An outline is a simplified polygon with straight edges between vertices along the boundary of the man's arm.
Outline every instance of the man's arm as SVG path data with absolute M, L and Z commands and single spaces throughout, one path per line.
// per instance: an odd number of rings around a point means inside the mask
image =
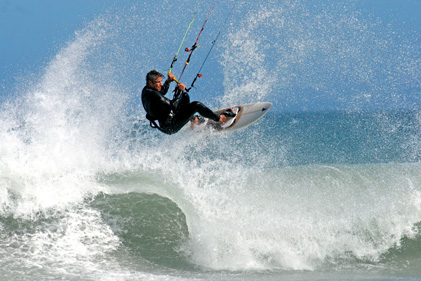
M 176 80 L 174 75 L 169 73 L 168 76 L 168 77 L 164 83 L 161 89 L 161 93 L 164 95 L 168 92 L 170 85 L 171 82 Z
M 170 85 L 171 82 L 167 80 L 166 80 L 161 89 L 161 93 L 164 95 L 166 95 L 169 89 Z

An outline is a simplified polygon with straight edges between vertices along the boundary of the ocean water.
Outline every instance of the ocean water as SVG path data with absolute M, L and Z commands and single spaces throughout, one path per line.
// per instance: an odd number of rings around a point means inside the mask
M 117 6 L 100 16 L 74 35 L 40 71 L 21 81 L 0 108 L 0 280 L 356 280 L 421 279 L 421 118 L 419 52 L 419 43 L 409 33 L 404 49 L 401 44 L 404 36 L 394 37 L 393 28 L 377 19 L 374 23 L 365 19 L 355 5 L 343 10 L 338 2 L 324 2 L 323 7 L 312 2 L 286 1 L 259 5 L 242 2 L 225 33 L 209 67 L 213 75 L 203 78 L 192 95 L 215 108 L 254 101 L 270 101 L 275 105 L 265 117 L 246 129 L 228 134 L 193 133 L 186 129 L 175 135 L 167 136 L 149 127 L 139 101 L 144 75 L 151 68 L 165 68 L 172 58 L 167 45 L 176 46 L 179 39 L 175 34 L 163 39 L 155 53 L 150 52 L 157 46 L 148 43 L 158 30 L 169 27 L 171 14 L 133 3 L 123 8 Z M 215 11 L 215 19 L 223 19 L 227 6 Z M 210 35 L 217 35 L 216 21 L 210 24 Z M 175 23 L 186 23 L 191 15 L 187 13 Z M 156 63 L 157 55 L 167 61 Z M 312 103 L 321 110 L 310 110 Z

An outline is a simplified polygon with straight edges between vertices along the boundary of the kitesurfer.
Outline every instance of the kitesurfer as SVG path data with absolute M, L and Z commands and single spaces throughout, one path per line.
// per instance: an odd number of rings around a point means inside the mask
M 235 113 L 231 111 L 227 111 L 221 114 L 217 114 L 200 102 L 196 101 L 190 102 L 190 98 L 186 91 L 186 86 L 179 82 L 175 90 L 174 98 L 171 100 L 165 97 L 169 89 L 171 81 L 176 81 L 175 75 L 169 73 L 166 81 L 162 85 L 162 81 L 165 76 L 156 70 L 152 70 L 146 74 L 146 85 L 142 91 L 142 104 L 147 114 L 146 117 L 151 122 L 151 126 L 167 134 L 173 134 L 177 132 L 186 124 L 195 118 L 194 114 L 197 112 L 204 117 L 223 124 L 227 121 L 229 117 L 234 117 Z M 159 123 L 159 126 L 156 122 L 156 119 Z

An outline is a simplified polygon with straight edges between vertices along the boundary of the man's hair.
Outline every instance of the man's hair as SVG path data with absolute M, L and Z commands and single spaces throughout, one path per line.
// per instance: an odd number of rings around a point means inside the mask
M 147 73 L 146 78 L 146 84 L 149 81 L 153 82 L 154 84 L 157 78 L 158 79 L 160 77 L 164 78 L 164 75 L 159 72 L 155 70 L 151 70 L 151 71 Z

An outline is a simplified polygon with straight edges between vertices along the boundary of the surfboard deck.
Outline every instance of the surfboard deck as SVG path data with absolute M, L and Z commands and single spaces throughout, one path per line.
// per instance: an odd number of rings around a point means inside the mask
M 260 119 L 268 112 L 272 105 L 272 103 L 268 102 L 260 102 L 256 103 L 252 103 L 225 108 L 215 111 L 217 113 L 221 113 L 231 108 L 236 114 L 236 116 L 228 119 L 225 123 L 221 125 L 217 122 L 205 118 L 205 122 L 198 124 L 195 122 L 191 122 L 191 127 L 193 130 L 208 129 L 212 131 L 219 132 L 230 132 L 238 130 L 247 127 Z

